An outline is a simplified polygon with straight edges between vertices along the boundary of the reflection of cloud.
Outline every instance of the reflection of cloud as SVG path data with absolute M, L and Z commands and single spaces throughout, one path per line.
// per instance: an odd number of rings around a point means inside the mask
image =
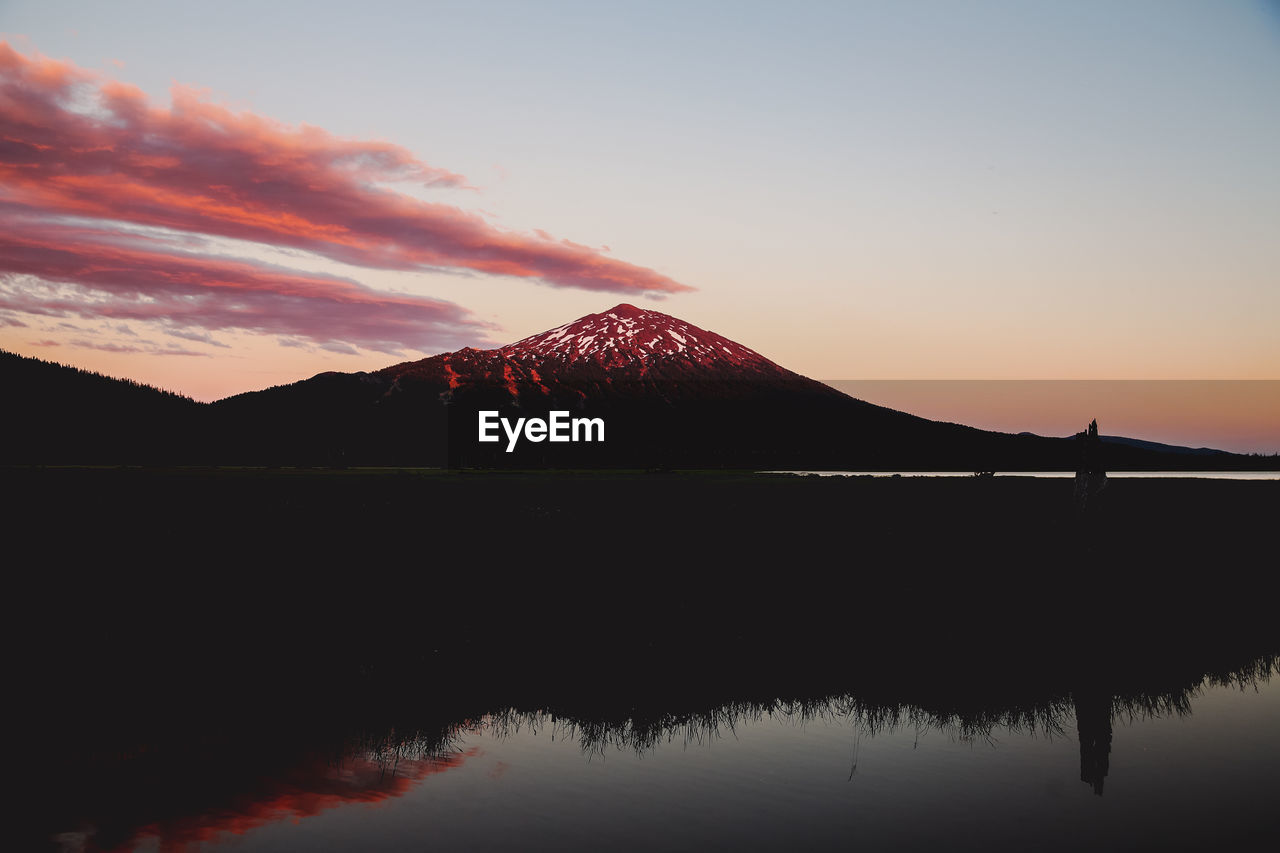
M 298 248 L 359 266 L 399 270 L 451 269 L 531 278 L 555 286 L 617 292 L 663 294 L 691 289 L 652 270 L 616 260 L 598 250 L 542 233 L 521 234 L 497 230 L 476 214 L 375 186 L 390 181 L 408 181 L 429 187 L 465 187 L 465 178 L 415 159 L 407 150 L 389 143 L 339 139 L 316 127 L 290 128 L 267 118 L 206 103 L 195 90 L 174 86 L 171 109 L 152 107 L 142 91 L 67 63 L 19 53 L 0 42 L 0 178 L 10 199 L 46 216 L 75 216 L 139 224 Z
M 207 813 L 164 816 L 136 829 L 123 842 L 104 848 L 94 847 L 90 836 L 88 849 L 102 853 L 125 853 L 153 839 L 161 850 L 180 850 L 215 841 L 226 834 L 241 835 L 258 827 L 284 820 L 300 820 L 340 806 L 359 803 L 376 804 L 405 795 L 426 777 L 461 766 L 466 760 L 479 754 L 478 747 L 462 752 L 424 759 L 398 759 L 392 768 L 383 763 L 363 758 L 349 758 L 336 765 L 322 757 L 297 767 L 284 776 L 264 780 L 269 787 L 253 796 L 237 800 L 232 806 L 212 809 Z

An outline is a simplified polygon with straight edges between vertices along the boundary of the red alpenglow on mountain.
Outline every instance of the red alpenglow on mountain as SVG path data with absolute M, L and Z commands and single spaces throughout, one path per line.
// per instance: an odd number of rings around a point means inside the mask
M 834 389 L 787 370 L 745 346 L 667 314 L 623 303 L 602 313 L 588 315 L 570 323 L 493 350 L 465 349 L 378 370 L 375 375 L 385 379 L 446 383 L 450 390 L 502 386 L 515 399 L 527 394 L 550 395 L 566 389 L 583 396 L 616 395 L 622 383 L 631 391 L 663 389 L 668 394 L 680 383 L 696 382 L 705 396 L 708 382 L 721 386 L 722 391 L 738 380 L 749 380 L 752 385 L 783 383 L 805 385 L 807 390 L 838 394 Z
M 782 369 L 759 354 L 737 343 L 661 312 L 645 310 L 623 303 L 603 313 L 590 315 L 556 328 L 500 348 L 498 352 L 524 363 L 553 363 L 567 367 L 580 362 L 590 362 L 608 369 L 639 364 L 642 370 L 650 364 L 665 357 L 674 356 L 701 366 L 721 369 L 730 366 L 749 371 L 776 371 Z

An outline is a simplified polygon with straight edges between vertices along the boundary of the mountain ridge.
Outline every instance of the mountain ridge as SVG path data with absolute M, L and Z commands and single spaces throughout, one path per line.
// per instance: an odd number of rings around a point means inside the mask
M 185 398 L 173 410 L 119 403 L 112 440 L 123 457 L 242 464 L 594 467 L 737 467 L 930 470 L 1073 470 L 1081 452 L 1074 439 L 997 432 L 924 418 L 861 400 L 781 366 L 746 346 L 663 312 L 624 303 L 490 350 L 470 347 L 356 373 L 326 371 L 299 381 L 229 396 L 205 405 Z M 607 441 L 591 447 L 527 443 L 518 454 L 477 442 L 477 414 L 485 410 L 517 422 L 559 411 L 608 423 Z M 1112 468 L 1183 468 L 1191 458 L 1237 468 L 1259 457 L 1108 436 L 1103 463 Z M 42 370 L 50 388 L 26 394 L 42 400 L 41 413 L 54 424 L 20 423 L 15 433 L 29 433 L 37 461 L 59 455 L 54 435 L 73 445 L 67 424 L 75 422 L 73 399 L 60 399 L 50 372 Z M 14 361 L 49 363 L 16 355 L 0 363 L 26 389 L 37 369 Z M 111 444 L 96 443 L 90 457 L 110 456 Z M 130 439 L 129 428 L 150 439 Z
M 471 384 L 486 383 L 501 385 L 517 400 L 524 392 L 552 396 L 552 385 L 573 384 L 579 397 L 588 393 L 612 395 L 618 383 L 728 382 L 733 381 L 803 383 L 822 393 L 846 395 L 824 384 L 787 369 L 743 345 L 665 313 L 621 303 L 612 308 L 499 347 L 488 349 L 467 348 L 392 365 L 371 373 L 396 380 L 407 378 L 447 383 L 449 394 Z
M 665 313 L 622 303 L 493 349 L 465 348 L 360 374 L 324 374 L 291 385 L 214 403 L 228 414 L 228 435 L 241 430 L 240 454 L 266 442 L 276 449 L 257 458 L 300 453 L 298 435 L 312 443 L 304 455 L 360 464 L 432 464 L 466 467 L 712 467 L 872 470 L 1076 470 L 1082 449 L 1074 439 L 1016 435 L 927 419 L 864 401 L 779 365 L 746 346 Z M 606 422 L 607 439 L 598 445 L 522 442 L 519 447 L 480 443 L 476 416 L 486 411 L 512 423 L 543 418 L 556 411 Z M 1109 467 L 1177 468 L 1187 458 L 1145 447 L 1108 444 L 1101 462 Z M 247 422 L 260 431 L 274 428 L 274 438 L 242 433 Z M 1249 457 L 1218 457 L 1226 465 Z

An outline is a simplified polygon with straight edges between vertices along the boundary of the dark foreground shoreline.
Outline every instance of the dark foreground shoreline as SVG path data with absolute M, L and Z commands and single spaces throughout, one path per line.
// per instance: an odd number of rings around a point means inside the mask
M 1071 481 L 1027 478 L 826 478 L 729 472 L 503 472 L 493 471 L 10 467 L 1 469 L 13 563 L 7 625 L 20 766 L 33 767 L 35 798 L 19 836 L 33 849 L 58 849 L 52 836 L 84 824 L 96 827 L 92 850 L 126 849 L 142 829 L 234 807 L 267 779 L 291 779 L 315 757 L 356 748 L 448 756 L 453 733 L 495 713 L 517 725 L 554 718 L 591 743 L 655 743 L 688 726 L 715 726 L 784 706 L 809 714 L 856 706 L 869 720 L 917 718 L 978 733 L 999 722 L 1081 720 L 1082 771 L 1103 780 L 1112 714 L 1182 706 L 1203 678 L 1246 684 L 1275 669 L 1280 640 L 1266 588 L 1280 482 L 1116 479 L 1082 512 L 1073 501 Z
M 1280 481 L 1114 480 L 1081 511 L 1073 500 L 1071 480 L 1021 478 L 820 478 L 733 472 L 518 472 L 391 469 L 3 468 L 9 529 L 20 560 L 12 584 L 20 608 L 13 624 L 35 648 L 25 659 L 109 671 L 123 664 L 180 673 L 186 660 L 239 677 L 263 660 L 289 659 L 288 670 L 331 672 L 430 648 L 437 661 L 530 644 L 571 657 L 721 646 L 786 661 L 790 642 L 878 643 L 1007 647 L 1012 636 L 1043 657 L 1065 636 L 1071 649 L 1100 642 L 1273 631 L 1262 587 L 1280 507 Z

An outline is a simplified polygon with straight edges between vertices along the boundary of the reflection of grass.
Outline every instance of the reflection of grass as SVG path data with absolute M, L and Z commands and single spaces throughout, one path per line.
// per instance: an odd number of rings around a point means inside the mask
M 1230 670 L 1207 673 L 1199 680 L 1178 691 L 1153 692 L 1138 690 L 1115 696 L 1112 703 L 1113 716 L 1117 718 L 1124 717 L 1129 720 L 1191 715 L 1192 711 L 1192 701 L 1202 695 L 1206 687 L 1233 687 L 1242 691 L 1257 690 L 1261 684 L 1268 683 L 1273 675 L 1280 674 L 1280 656 L 1272 654 L 1262 656 Z
M 467 733 L 478 730 L 476 726 L 463 722 L 429 728 L 362 730 L 347 736 L 343 745 L 343 754 L 356 755 L 390 769 L 394 769 L 398 763 L 404 760 L 439 760 L 461 752 L 460 744 Z
M 488 713 L 476 723 L 461 724 L 438 742 L 451 745 L 466 732 L 481 730 L 485 735 L 508 739 L 524 731 L 547 732 L 556 739 L 576 740 L 583 751 L 592 754 L 629 750 L 643 755 L 672 744 L 684 747 L 707 744 L 733 735 L 739 726 L 768 719 L 787 725 L 801 725 L 814 721 L 848 725 L 860 735 L 877 736 L 908 729 L 921 736 L 932 731 L 962 743 L 993 742 L 1000 731 L 1051 738 L 1075 738 L 1075 706 L 1070 693 L 1029 698 L 1022 703 L 982 705 L 979 697 L 971 697 L 969 706 L 868 701 L 852 694 L 759 701 L 731 701 L 695 710 L 647 712 L 609 719 L 541 709 L 529 710 L 507 707 Z M 1280 672 L 1280 656 L 1266 655 L 1232 669 L 1207 673 L 1187 686 L 1160 690 L 1132 687 L 1111 697 L 1112 719 L 1148 719 L 1192 714 L 1192 701 L 1202 693 L 1205 686 L 1231 686 L 1253 690 Z
M 1267 682 L 1273 674 L 1280 674 L 1280 655 L 1268 655 L 1257 659 L 1243 666 L 1224 673 L 1209 672 L 1205 679 L 1208 684 L 1214 686 L 1234 686 L 1241 690 L 1252 689 L 1256 690 L 1259 684 Z

